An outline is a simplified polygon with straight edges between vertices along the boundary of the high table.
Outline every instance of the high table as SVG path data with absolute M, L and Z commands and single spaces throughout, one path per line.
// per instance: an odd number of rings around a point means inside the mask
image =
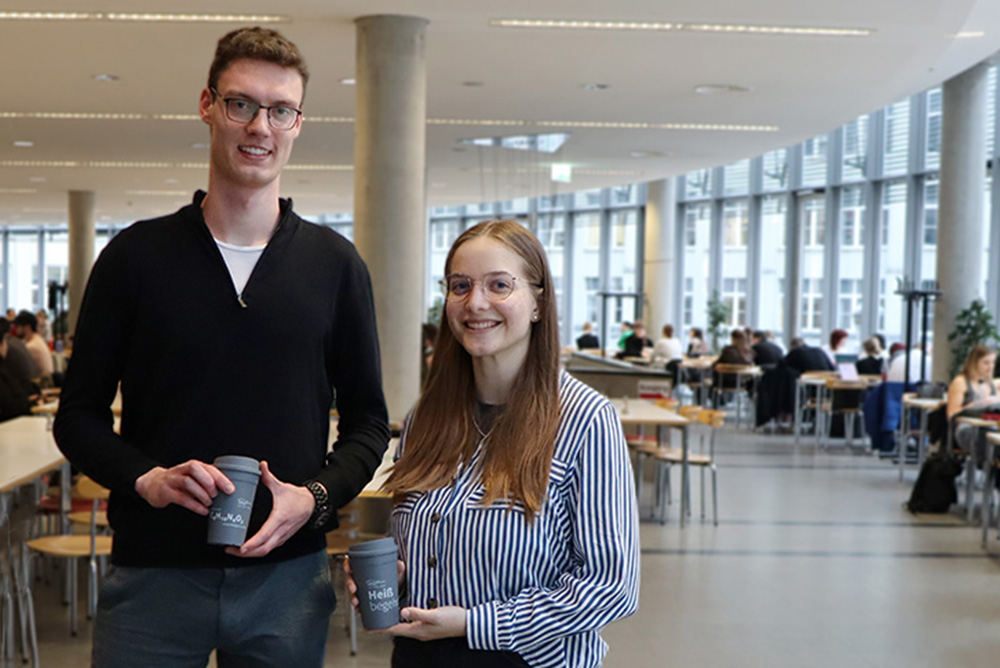
M 717 357 L 713 355 L 703 355 L 698 357 L 684 357 L 678 366 L 683 370 L 697 371 L 700 375 L 699 379 L 698 394 L 698 404 L 703 405 L 707 402 L 709 382 L 712 376 L 709 372 Z
M 1000 443 L 1000 432 L 988 432 L 986 436 L 986 478 L 983 490 L 983 509 L 982 542 L 983 548 L 989 552 L 988 539 L 988 533 L 993 517 L 993 500 L 995 493 L 994 483 L 998 465 L 996 457 Z
M 26 662 L 30 648 L 33 665 L 37 668 L 39 662 L 25 546 L 26 531 L 15 527 L 14 514 L 22 514 L 12 503 L 18 487 L 32 483 L 44 473 L 62 467 L 62 507 L 68 512 L 70 500 L 70 473 L 68 464 L 57 447 L 46 420 L 33 417 L 20 417 L 0 424 L 0 529 L 6 525 L 7 542 L 5 563 L 10 572 L 3 572 L 3 620 L 1 637 L 4 651 L 0 653 L 0 662 L 13 659 L 14 630 L 13 619 L 16 608 L 20 622 L 22 652 Z M 26 511 L 22 526 L 30 521 L 33 507 Z M 12 581 L 14 592 L 10 590 Z
M 657 428 L 659 434 L 665 429 L 673 428 L 680 430 L 682 437 L 682 467 L 680 525 L 685 525 L 689 508 L 689 427 L 691 421 L 675 412 L 658 406 L 653 402 L 641 399 L 612 399 L 611 402 L 618 413 L 623 426 L 652 426 Z
M 897 436 L 899 459 L 899 480 L 903 481 L 906 458 L 906 439 L 908 435 L 911 413 L 915 410 L 919 412 L 920 434 L 919 432 L 917 469 L 919 471 L 924 461 L 926 452 L 927 424 L 928 414 L 941 407 L 948 401 L 944 398 L 938 399 L 920 398 L 914 393 L 905 393 L 902 398 L 902 412 L 898 437 Z
M 794 400 L 793 419 L 793 426 L 794 442 L 797 447 L 799 443 L 801 428 L 801 414 L 808 405 L 808 393 L 812 392 L 815 402 L 814 430 L 816 434 L 816 441 L 818 446 L 820 433 L 819 420 L 821 388 L 825 388 L 827 379 L 837 377 L 837 372 L 804 372 L 796 379 Z

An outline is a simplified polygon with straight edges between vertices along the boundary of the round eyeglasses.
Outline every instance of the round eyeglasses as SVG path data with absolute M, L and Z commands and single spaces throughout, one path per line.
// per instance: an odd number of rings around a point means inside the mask
M 441 280 L 440 284 L 446 299 L 465 300 L 472 292 L 476 283 L 479 283 L 482 290 L 487 299 L 492 302 L 499 302 L 508 298 L 514 290 L 517 278 L 505 272 L 492 272 L 487 274 L 480 280 L 459 274 L 453 274 Z
M 210 88 L 211 92 L 224 102 L 227 119 L 237 123 L 244 124 L 251 123 L 256 117 L 259 111 L 263 109 L 267 112 L 268 123 L 273 130 L 291 130 L 297 123 L 303 111 L 293 107 L 281 105 L 267 106 L 239 97 L 223 97 L 215 88 Z

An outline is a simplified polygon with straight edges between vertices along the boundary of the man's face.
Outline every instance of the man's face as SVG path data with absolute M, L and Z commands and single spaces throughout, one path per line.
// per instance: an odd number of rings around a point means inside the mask
M 277 183 L 281 173 L 290 155 L 292 145 L 301 128 L 301 119 L 290 130 L 274 130 L 269 123 L 267 110 L 260 109 L 254 119 L 247 123 L 234 122 L 227 117 L 225 98 L 238 98 L 265 106 L 284 106 L 300 108 L 304 93 L 302 77 L 294 68 L 287 68 L 264 61 L 244 59 L 233 62 L 218 78 L 217 95 L 206 89 L 202 92 L 200 103 L 200 117 L 211 127 L 211 172 L 214 183 L 222 182 L 237 187 L 258 189 Z

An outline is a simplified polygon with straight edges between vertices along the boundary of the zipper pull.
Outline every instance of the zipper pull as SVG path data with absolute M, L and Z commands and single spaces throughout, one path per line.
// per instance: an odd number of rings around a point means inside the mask
M 242 308 L 246 309 L 248 306 L 246 302 L 244 300 L 242 294 L 239 294 L 237 298 L 238 302 Z

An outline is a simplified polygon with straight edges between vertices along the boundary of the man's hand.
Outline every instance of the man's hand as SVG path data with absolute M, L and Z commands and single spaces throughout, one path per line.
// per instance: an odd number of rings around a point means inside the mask
M 135 491 L 154 508 L 163 508 L 171 504 L 179 505 L 200 515 L 208 515 L 209 509 L 219 490 L 229 494 L 235 491 L 233 483 L 215 466 L 196 460 L 190 460 L 170 468 L 155 467 L 138 478 L 135 483 Z
M 230 547 L 225 550 L 229 555 L 245 557 L 262 557 L 283 544 L 309 520 L 315 507 L 315 499 L 310 491 L 304 487 L 282 482 L 271 473 L 266 461 L 261 461 L 261 482 L 272 492 L 273 504 L 271 512 L 261 529 L 240 547 Z

